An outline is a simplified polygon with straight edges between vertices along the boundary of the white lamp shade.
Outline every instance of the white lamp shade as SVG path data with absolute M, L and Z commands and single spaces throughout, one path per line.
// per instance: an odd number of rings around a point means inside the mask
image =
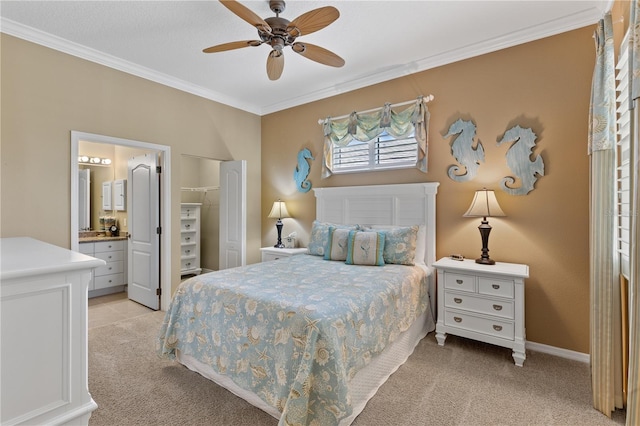
M 493 190 L 482 189 L 477 191 L 476 192 L 470 207 L 463 216 L 466 217 L 489 217 L 506 216 L 498 204 L 495 194 Z
M 275 202 L 274 202 L 273 206 L 268 216 L 268 218 L 274 218 L 278 219 L 285 218 L 289 218 L 291 217 L 287 210 L 285 203 L 285 202 L 279 200 Z

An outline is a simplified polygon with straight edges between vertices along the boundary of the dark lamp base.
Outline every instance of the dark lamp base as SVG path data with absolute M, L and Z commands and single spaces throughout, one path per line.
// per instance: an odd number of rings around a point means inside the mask
M 278 243 L 274 245 L 274 248 L 285 248 L 285 245 L 282 243 Z
M 495 263 L 495 261 L 489 258 L 481 258 L 483 257 L 476 259 L 475 262 L 479 264 L 492 265 L 496 264 Z

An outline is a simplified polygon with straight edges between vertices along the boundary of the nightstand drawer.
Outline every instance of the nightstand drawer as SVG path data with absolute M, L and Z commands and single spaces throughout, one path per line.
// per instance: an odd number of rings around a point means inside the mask
M 514 298 L 514 282 L 511 280 L 505 280 L 492 278 L 482 277 L 478 277 L 478 292 L 481 294 L 510 298 Z
M 508 319 L 514 319 L 514 306 L 512 301 L 499 301 L 477 297 L 475 297 L 465 294 L 445 292 L 445 306 L 457 309 L 462 309 L 493 316 L 496 316 Z
M 499 319 L 490 319 L 465 313 L 450 311 L 446 311 L 445 314 L 444 322 L 446 326 L 455 327 L 510 340 L 514 340 L 514 325 L 512 322 L 497 320 Z
M 475 292 L 475 277 L 471 275 L 458 274 L 450 273 L 445 273 L 444 278 L 444 287 L 448 289 L 453 289 L 463 291 Z
M 279 258 L 290 257 L 287 255 L 283 255 L 265 252 L 262 256 L 262 261 L 271 261 L 281 259 Z

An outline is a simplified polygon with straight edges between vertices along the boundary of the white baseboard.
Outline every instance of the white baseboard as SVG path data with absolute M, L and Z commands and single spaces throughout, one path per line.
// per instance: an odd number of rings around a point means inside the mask
M 555 347 L 539 343 L 527 341 L 525 346 L 527 350 L 530 350 L 544 353 L 553 355 L 564 358 L 582 362 L 586 363 L 590 363 L 590 355 L 583 353 L 566 349 Z

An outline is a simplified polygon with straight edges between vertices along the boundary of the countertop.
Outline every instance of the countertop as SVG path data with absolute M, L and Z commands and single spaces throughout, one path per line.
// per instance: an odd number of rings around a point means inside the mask
M 99 232 L 81 232 L 79 236 L 79 243 L 87 243 L 96 242 L 111 241 L 128 240 L 127 232 L 121 232 L 119 236 L 107 236 L 103 233 Z

